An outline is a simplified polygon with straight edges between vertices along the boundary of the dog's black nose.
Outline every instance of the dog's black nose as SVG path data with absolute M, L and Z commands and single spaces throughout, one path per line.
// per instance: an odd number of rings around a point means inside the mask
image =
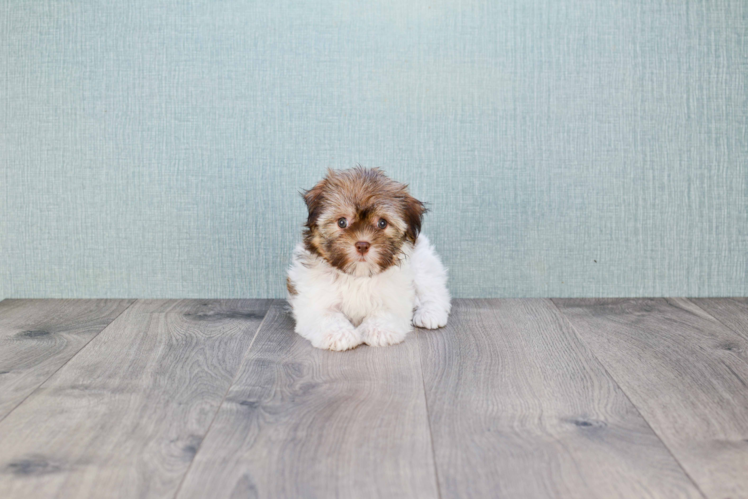
M 358 252 L 362 255 L 366 254 L 368 251 L 370 247 L 370 243 L 365 241 L 358 241 L 355 245 L 356 248 Z

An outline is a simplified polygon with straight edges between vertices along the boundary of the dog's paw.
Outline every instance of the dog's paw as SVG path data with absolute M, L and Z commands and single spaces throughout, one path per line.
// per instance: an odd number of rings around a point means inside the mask
M 368 346 L 378 347 L 392 345 L 400 343 L 405 339 L 407 332 L 399 331 L 390 327 L 385 324 L 373 323 L 364 323 L 359 328 L 362 334 L 363 340 Z
M 327 331 L 311 344 L 317 348 L 335 351 L 344 351 L 354 348 L 362 343 L 361 335 L 353 328 L 340 328 Z
M 446 310 L 435 307 L 422 307 L 417 309 L 413 317 L 412 324 L 420 328 L 435 329 L 445 326 L 447 323 L 448 317 L 448 313 Z

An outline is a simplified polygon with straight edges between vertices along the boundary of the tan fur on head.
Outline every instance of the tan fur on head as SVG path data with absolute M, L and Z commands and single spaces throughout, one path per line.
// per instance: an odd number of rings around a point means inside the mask
M 359 167 L 342 171 L 328 170 L 326 177 L 311 189 L 302 193 L 308 209 L 308 217 L 304 234 L 304 244 L 307 250 L 323 258 L 334 267 L 346 273 L 358 275 L 371 275 L 381 272 L 398 263 L 405 245 L 414 245 L 421 228 L 422 218 L 426 210 L 423 204 L 408 193 L 407 186 L 390 179 L 378 168 Z M 355 243 L 365 241 L 371 244 L 370 250 L 363 257 L 357 253 Z M 345 227 L 338 226 L 341 219 L 345 219 Z M 381 219 L 385 221 L 384 227 L 379 227 Z

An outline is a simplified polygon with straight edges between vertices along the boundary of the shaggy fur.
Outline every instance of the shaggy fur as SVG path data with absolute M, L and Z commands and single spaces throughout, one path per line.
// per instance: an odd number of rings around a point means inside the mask
M 408 193 L 407 186 L 389 179 L 381 170 L 358 167 L 344 171 L 329 171 L 323 180 L 303 195 L 309 210 L 302 241 L 295 249 L 287 278 L 288 301 L 296 321 L 295 331 L 320 349 L 347 350 L 363 343 L 373 346 L 384 346 L 402 342 L 412 325 L 433 329 L 446 325 L 450 309 L 450 297 L 446 286 L 447 272 L 427 239 L 419 234 L 425 207 Z

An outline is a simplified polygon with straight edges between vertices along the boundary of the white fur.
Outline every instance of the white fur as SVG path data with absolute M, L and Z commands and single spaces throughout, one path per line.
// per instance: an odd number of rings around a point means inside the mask
M 297 293 L 287 295 L 296 323 L 295 331 L 318 348 L 334 350 L 348 350 L 362 343 L 374 346 L 385 346 L 402 342 L 413 325 L 431 329 L 438 328 L 446 325 L 451 306 L 449 293 L 446 286 L 447 272 L 427 238 L 421 234 L 414 246 L 407 246 L 399 264 L 372 276 L 356 276 L 344 273 L 328 264 L 325 260 L 309 252 L 299 243 L 295 249 L 287 276 Z

